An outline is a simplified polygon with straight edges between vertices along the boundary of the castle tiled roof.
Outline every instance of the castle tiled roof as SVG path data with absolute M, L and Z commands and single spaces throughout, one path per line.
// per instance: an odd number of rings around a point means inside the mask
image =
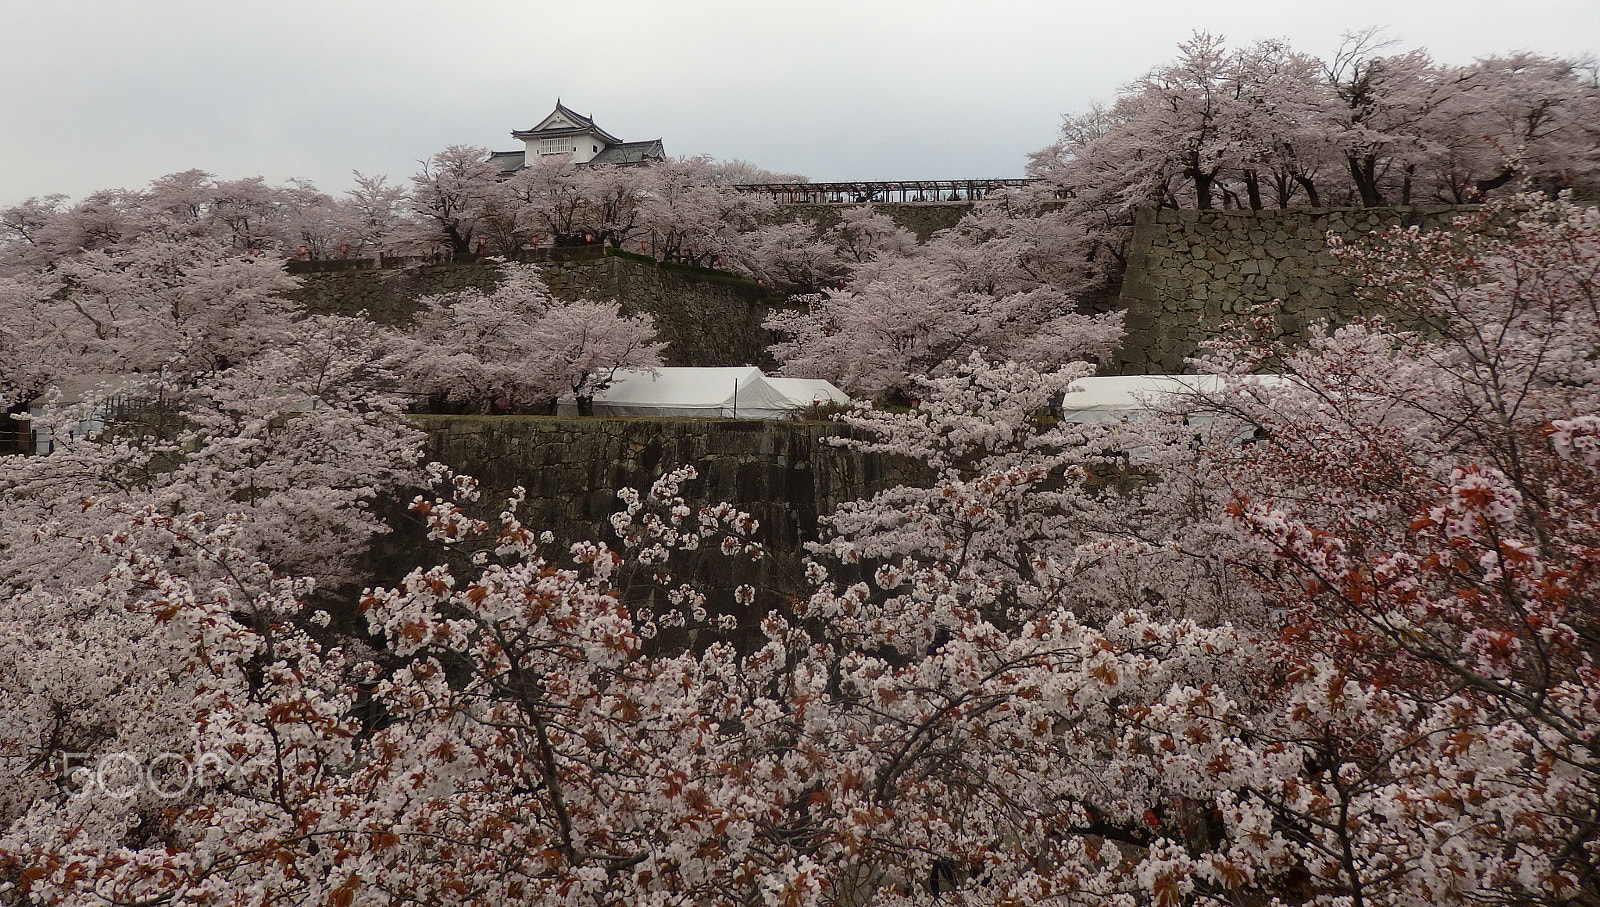
M 521 169 L 525 166 L 525 159 L 526 153 L 523 149 L 518 151 L 491 152 L 488 162 L 494 165 L 503 173 L 509 174 Z
M 661 138 L 651 140 L 632 142 L 622 142 L 609 145 L 591 160 L 589 164 L 632 164 L 650 160 L 664 160 L 666 156 Z
M 581 115 L 562 104 L 558 99 L 555 109 L 530 129 L 512 131 L 512 137 L 526 141 L 552 139 L 574 139 L 574 144 L 565 149 L 572 152 L 585 143 L 575 141 L 582 136 L 593 136 L 605 145 L 590 159 L 578 158 L 578 166 L 599 165 L 625 165 L 666 159 L 662 139 L 631 142 L 624 142 L 596 126 L 592 118 Z M 529 165 L 529 149 L 518 151 L 492 152 L 488 160 L 497 167 L 504 179 Z M 562 143 L 529 146 L 535 155 L 561 150 Z
M 555 109 L 536 125 L 526 130 L 514 130 L 511 134 L 515 139 L 526 140 L 532 138 L 550 138 L 594 133 L 608 144 L 620 144 L 621 140 L 605 131 L 596 125 L 591 117 L 586 117 L 566 107 L 558 100 Z M 574 125 L 550 126 L 551 120 L 562 119 Z

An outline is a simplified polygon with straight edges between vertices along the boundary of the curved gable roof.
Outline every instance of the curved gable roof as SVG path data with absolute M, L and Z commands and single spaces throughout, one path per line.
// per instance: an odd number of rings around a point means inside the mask
M 557 137 L 582 134 L 593 134 L 610 144 L 618 144 L 621 140 L 605 131 L 596 125 L 591 117 L 586 117 L 566 107 L 558 99 L 555 109 L 537 124 L 526 130 L 513 130 L 511 134 L 515 139 L 526 140 L 532 138 Z

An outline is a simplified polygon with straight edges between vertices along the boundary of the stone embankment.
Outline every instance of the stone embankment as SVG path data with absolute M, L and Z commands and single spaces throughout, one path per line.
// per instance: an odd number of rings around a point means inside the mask
M 666 364 L 676 366 L 769 365 L 766 350 L 769 340 L 762 323 L 773 300 L 768 289 L 754 282 L 720 272 L 655 263 L 639 256 L 587 249 L 538 263 L 544 279 L 558 298 L 621 302 L 625 315 L 648 314 L 654 320 L 659 338 L 667 343 Z M 500 266 L 492 262 L 418 265 L 409 267 L 303 273 L 296 299 L 314 314 L 354 315 L 361 312 L 382 325 L 404 326 L 420 310 L 424 297 L 468 290 L 491 291 L 501 280 Z
M 1282 300 L 1276 324 L 1280 335 L 1289 339 L 1303 339 L 1306 325 L 1322 319 L 1336 323 L 1365 312 L 1349 281 L 1337 273 L 1325 239 L 1330 233 L 1349 239 L 1397 225 L 1431 228 L 1445 225 L 1460 207 L 1234 211 L 1155 210 L 1139 213 L 1118 306 L 1126 311 L 1126 336 L 1115 365 L 1123 373 L 1170 373 L 1186 371 L 1185 361 L 1220 324 L 1249 310 L 1251 305 Z
M 816 537 L 817 519 L 842 504 L 914 476 L 909 464 L 828 444 L 825 439 L 848 434 L 847 427 L 828 422 L 635 418 L 417 416 L 412 418 L 428 432 L 428 456 L 472 474 L 498 494 L 521 484 L 527 490 L 526 514 L 538 525 L 569 526 L 574 538 L 601 537 L 617 504 L 616 491 L 623 487 L 647 488 L 660 474 L 682 465 L 694 466 L 701 476 L 688 489 L 699 501 L 726 501 L 757 511 L 765 527 L 764 539 L 776 547 L 793 549 Z
M 624 418 L 415 416 L 415 421 L 428 432 L 427 457 L 480 479 L 483 505 L 491 515 L 513 487 L 522 486 L 528 494 L 519 514 L 527 526 L 554 531 L 558 543 L 546 549 L 558 554 L 573 541 L 594 539 L 617 543 L 608 517 L 620 507 L 616 491 L 627 486 L 645 491 L 664 473 L 683 465 L 694 466 L 699 477 L 685 484 L 682 494 L 694 506 L 726 501 L 752 514 L 761 524 L 755 538 L 767 548 L 770 556 L 753 564 L 706 551 L 686 580 L 694 580 L 731 614 L 733 588 L 747 582 L 762 590 L 762 606 L 771 606 L 771 597 L 804 594 L 798 584 L 805 543 L 818 539 L 819 520 L 844 504 L 900 484 L 926 484 L 932 477 L 916 463 L 829 444 L 826 439 L 849 434 L 848 427 L 829 422 Z M 378 540 L 370 573 L 378 583 L 396 583 L 412 563 L 432 563 L 439 555 L 414 527 Z
M 1118 298 L 1109 308 L 1126 310 L 1127 337 L 1111 368 L 1125 374 L 1182 372 L 1201 341 L 1254 304 L 1282 300 L 1277 326 L 1282 337 L 1300 339 L 1308 323 L 1324 319 L 1337 322 L 1364 312 L 1349 282 L 1337 273 L 1325 239 L 1329 232 L 1351 238 L 1397 225 L 1443 226 L 1459 207 L 1237 211 L 1156 210 L 1140 212 Z M 643 256 L 574 249 L 540 265 L 558 297 L 621 301 L 624 312 L 654 317 L 669 365 L 772 365 L 766 349 L 772 339 L 761 325 L 769 310 L 785 300 L 762 285 L 723 272 L 654 263 Z M 403 324 L 414 315 L 423 296 L 473 288 L 490 290 L 500 277 L 497 265 L 479 263 L 304 274 L 299 297 L 313 312 L 352 314 L 363 310 L 380 323 Z M 944 203 L 875 203 L 877 208 L 923 239 L 958 222 L 970 204 Z M 823 230 L 836 223 L 844 205 L 784 205 L 781 217 L 809 220 Z
M 918 242 L 926 242 L 937 232 L 954 227 L 973 207 L 972 202 L 872 202 L 871 205 L 877 213 L 885 214 L 900 227 L 916 235 Z M 846 204 L 785 204 L 780 206 L 770 219 L 774 222 L 805 221 L 815 224 L 822 231 L 840 223 L 842 211 L 854 205 Z

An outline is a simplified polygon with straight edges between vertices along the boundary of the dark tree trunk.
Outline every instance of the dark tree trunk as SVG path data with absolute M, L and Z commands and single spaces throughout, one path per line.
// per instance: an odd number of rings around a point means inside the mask
M 446 224 L 445 229 L 445 234 L 451 246 L 453 260 L 458 261 L 470 260 L 472 256 L 471 235 L 463 235 L 456 224 Z
M 1516 171 L 1511 168 L 1505 168 L 1502 172 L 1493 177 L 1485 179 L 1476 180 L 1474 184 L 1479 193 L 1486 193 L 1505 185 L 1516 176 Z
M 1364 207 L 1382 207 L 1385 203 L 1376 183 L 1376 158 L 1373 154 L 1362 157 L 1350 156 L 1348 160 L 1349 170 L 1358 190 Z
M 1202 210 L 1210 210 L 1213 206 L 1213 194 L 1214 174 L 1202 169 L 1198 150 L 1189 152 L 1186 170 L 1188 175 L 1193 179 L 1198 208 Z
M 1253 170 L 1246 170 L 1244 174 L 1247 192 L 1248 203 L 1252 211 L 1261 211 L 1263 207 L 1258 174 Z
M 1196 172 L 1193 175 L 1197 200 L 1197 207 L 1201 210 L 1209 210 L 1213 208 L 1213 202 L 1212 189 L 1213 181 L 1210 175 Z
M 1311 208 L 1321 208 L 1320 197 L 1313 181 L 1310 177 L 1298 174 L 1293 174 L 1293 179 L 1306 190 L 1308 197 L 1308 203 Z
M 1291 179 L 1287 174 L 1279 172 L 1274 174 L 1273 181 L 1273 187 L 1275 195 L 1276 205 L 1280 210 L 1288 208 L 1294 189 Z

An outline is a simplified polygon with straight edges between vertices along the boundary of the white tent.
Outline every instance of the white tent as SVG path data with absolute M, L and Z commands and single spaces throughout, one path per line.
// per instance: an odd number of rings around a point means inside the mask
M 845 393 L 828 381 L 820 379 L 782 378 L 767 376 L 766 381 L 788 397 L 796 406 L 802 409 L 827 404 L 836 404 L 848 406 L 853 402 Z
M 818 400 L 849 402 L 847 397 L 831 384 L 800 379 L 768 379 L 757 367 L 666 367 L 653 370 L 621 370 L 611 385 L 593 398 L 595 415 L 763 419 L 788 419 Z M 577 414 L 576 400 L 569 393 L 557 401 L 559 414 Z
M 1076 379 L 1064 395 L 1059 410 L 1062 421 L 1077 423 L 1134 420 L 1157 410 L 1185 410 L 1184 423 L 1202 431 L 1209 431 L 1219 413 L 1183 398 L 1219 394 L 1226 389 L 1228 379 L 1214 375 L 1139 375 L 1135 376 L 1096 376 Z M 1243 377 L 1244 383 L 1272 387 L 1284 386 L 1291 380 L 1281 375 L 1252 375 Z M 1252 435 L 1246 426 L 1232 441 L 1243 442 Z M 1132 450 L 1135 460 L 1142 457 L 1141 451 Z
M 1062 420 L 1073 422 L 1089 422 L 1129 418 L 1165 404 L 1163 398 L 1173 395 L 1213 394 L 1224 388 L 1223 378 L 1212 375 L 1131 375 L 1127 376 L 1091 376 L 1075 380 L 1064 395 L 1060 407 Z

